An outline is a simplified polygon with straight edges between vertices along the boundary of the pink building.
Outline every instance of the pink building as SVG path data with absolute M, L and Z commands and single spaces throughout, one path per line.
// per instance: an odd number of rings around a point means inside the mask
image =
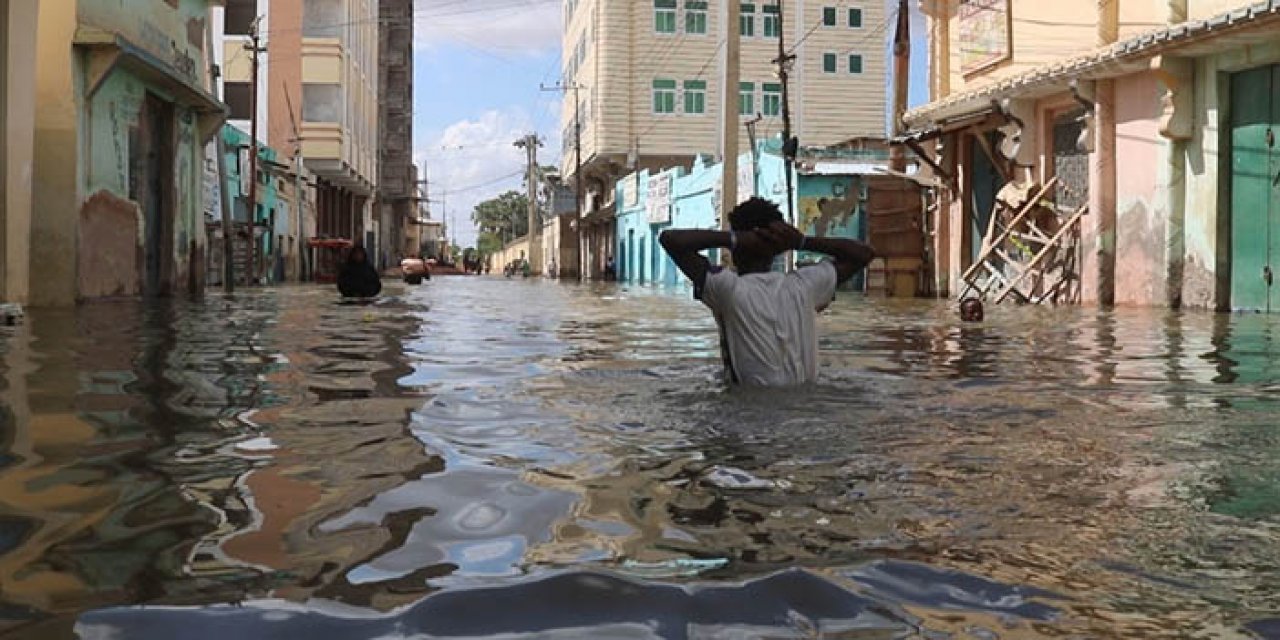
M 1035 0 L 923 0 L 930 22 L 932 102 L 907 114 L 908 133 L 898 141 L 929 157 L 937 185 L 937 205 L 932 220 L 936 289 L 956 297 L 967 292 L 963 275 L 981 255 L 997 193 L 1010 182 L 1034 188 L 1057 180 L 1047 199 L 1059 225 L 1083 209 L 1079 224 L 1067 230 L 1054 256 L 1068 275 L 1053 298 L 1062 303 L 1280 310 L 1280 290 L 1273 285 L 1272 269 L 1280 268 L 1280 81 L 1280 1 L 1202 0 L 1109 0 L 1089 3 Z

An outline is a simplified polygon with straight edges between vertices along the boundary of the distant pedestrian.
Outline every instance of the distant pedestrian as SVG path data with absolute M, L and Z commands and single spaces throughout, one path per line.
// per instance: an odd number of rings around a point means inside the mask
M 342 296 L 348 298 L 374 298 L 381 292 L 381 281 L 378 272 L 369 261 L 366 251 L 362 246 L 356 245 L 349 251 L 346 263 L 343 266 L 337 280 L 338 287 Z
M 606 260 L 604 271 L 606 280 L 613 281 L 617 279 L 617 272 L 615 262 L 612 256 L 608 256 Z
M 712 310 L 718 323 L 727 382 L 749 386 L 788 386 L 814 382 L 817 377 L 817 314 L 833 301 L 837 284 L 853 277 L 873 260 L 876 252 L 864 243 L 846 239 L 806 237 L 798 230 L 784 222 L 776 204 L 753 197 L 733 210 L 729 217 L 732 231 L 670 230 L 663 233 L 659 241 L 681 270 L 693 283 L 695 296 Z M 789 250 L 802 250 L 835 258 L 788 273 L 773 272 L 774 257 Z M 710 249 L 730 250 L 737 271 L 712 266 L 700 252 Z

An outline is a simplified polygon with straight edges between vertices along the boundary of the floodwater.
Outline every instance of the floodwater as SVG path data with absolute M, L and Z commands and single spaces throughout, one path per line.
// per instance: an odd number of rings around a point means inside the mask
M 30 314 L 24 326 L 0 329 L 3 414 L 0 421 L 0 636 L 26 638 L 785 638 L 1280 637 L 1280 317 L 1001 307 L 983 325 L 961 326 L 945 303 L 876 301 L 845 294 L 822 319 L 822 384 L 807 390 L 734 392 L 722 388 L 713 321 L 685 292 L 498 279 L 440 278 L 418 288 L 388 285 L 389 298 L 374 306 L 340 306 L 327 288 L 293 287 L 193 302 L 120 303 Z

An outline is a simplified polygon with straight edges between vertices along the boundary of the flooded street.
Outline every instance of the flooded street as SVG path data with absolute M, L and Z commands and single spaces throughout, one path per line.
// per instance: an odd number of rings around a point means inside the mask
M 329 288 L 295 287 L 189 302 L 100 304 L 73 311 L 32 312 L 24 326 L 2 329 L 4 415 L 0 416 L 0 637 L 93 638 L 770 637 L 1280 637 L 1280 317 L 1000 306 L 980 325 L 961 326 L 946 302 L 870 300 L 847 294 L 821 319 L 823 383 L 807 391 L 725 391 L 713 319 L 686 292 L 499 279 L 439 278 L 418 288 L 387 283 L 389 297 L 376 306 L 340 306 Z

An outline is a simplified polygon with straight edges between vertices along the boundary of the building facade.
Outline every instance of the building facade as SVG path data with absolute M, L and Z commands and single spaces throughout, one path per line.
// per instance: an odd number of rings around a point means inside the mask
M 580 128 L 587 275 L 600 276 L 606 247 L 612 247 L 615 181 L 632 171 L 690 165 L 697 154 L 720 155 L 723 44 L 726 22 L 719 3 L 696 0 L 566 0 L 564 7 L 564 82 L 562 171 L 569 182 L 576 170 L 575 137 Z M 827 146 L 855 139 L 884 137 L 886 104 L 886 33 L 891 31 L 882 0 L 797 0 L 785 4 L 785 14 L 779 15 L 777 2 L 743 3 L 738 30 L 742 34 L 740 84 L 741 149 L 751 149 L 751 137 L 745 122 L 761 117 L 754 129 L 761 140 L 782 131 L 782 86 L 776 76 L 777 38 L 782 29 L 795 59 L 789 91 L 794 135 L 805 145 Z
M 413 165 L 413 70 L 414 0 L 380 0 L 379 77 L 379 119 L 378 212 L 380 228 L 385 231 L 379 239 L 378 253 L 390 260 L 405 254 L 403 230 L 407 222 L 416 219 L 416 188 L 417 172 Z
M 659 235 L 667 228 L 720 229 L 719 206 L 723 165 L 699 159 L 689 171 L 679 167 L 659 172 L 642 171 L 626 176 L 618 182 L 616 198 L 618 206 L 616 246 L 609 255 L 614 256 L 619 282 L 680 287 L 688 282 L 659 244 Z M 887 153 L 865 153 L 856 158 L 832 153 L 822 156 L 803 154 L 792 171 L 794 194 L 792 204 L 798 226 L 806 235 L 868 240 L 868 188 L 879 168 L 887 166 Z M 755 196 L 772 202 L 787 212 L 786 162 L 777 143 L 760 142 L 755 153 L 740 156 L 738 185 L 743 198 Z M 866 275 L 860 274 L 845 287 L 860 291 L 865 289 Z M 800 262 L 819 258 L 815 255 L 801 254 L 795 258 Z M 711 259 L 719 262 L 719 254 L 711 251 Z M 785 259 L 779 258 L 779 268 L 785 267 Z
M 373 209 L 378 170 L 378 111 L 379 9 L 377 0 L 270 0 L 267 65 L 271 87 L 268 93 L 268 143 L 288 159 L 300 154 L 315 212 L 313 221 L 303 220 L 303 239 L 342 239 L 372 247 L 377 245 L 378 223 Z
M 30 264 L 39 269 L 41 286 L 31 289 L 30 302 L 36 305 L 68 305 L 80 300 L 116 296 L 194 294 L 203 288 L 206 243 L 202 193 L 205 144 L 220 130 L 226 116 L 223 104 L 209 92 L 209 3 L 201 0 L 128 4 L 105 0 L 45 0 L 40 2 L 36 48 L 36 113 Z
M 938 290 L 959 296 L 966 288 L 961 279 L 979 257 L 997 193 L 1007 185 L 1033 186 L 1058 181 L 1048 200 L 1058 212 L 1086 211 L 1064 252 L 1077 266 L 1068 300 L 1088 304 L 1123 304 L 1269 311 L 1276 306 L 1271 238 L 1279 236 L 1280 188 L 1273 179 L 1280 161 L 1273 134 L 1280 125 L 1280 3 L 1234 0 L 1115 0 L 1082 6 L 1047 0 L 941 0 L 927 4 L 932 46 L 932 102 L 906 114 L 912 131 L 901 140 L 932 160 L 938 181 L 938 215 L 934 221 Z

